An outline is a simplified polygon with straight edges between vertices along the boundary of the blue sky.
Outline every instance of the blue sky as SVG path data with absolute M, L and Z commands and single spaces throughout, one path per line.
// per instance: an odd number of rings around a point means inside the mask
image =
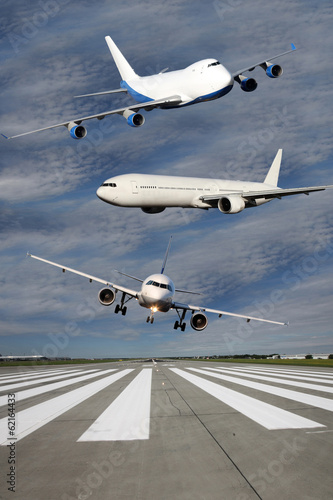
M 292 197 L 228 217 L 215 210 L 205 211 L 169 209 L 158 215 L 145 215 L 141 210 L 112 207 L 100 201 L 95 194 L 99 185 L 110 176 L 132 172 L 155 173 L 262 181 L 278 149 L 284 148 L 279 186 L 286 187 L 333 184 L 331 111 L 333 98 L 332 39 L 333 5 L 329 2 L 283 0 L 276 2 L 233 0 L 207 2 L 193 1 L 121 1 L 80 2 L 80 8 L 65 0 L 3 2 L 0 45 L 1 67 L 1 133 L 12 135 L 75 117 L 108 110 L 133 101 L 127 96 L 105 96 L 89 99 L 74 99 L 73 95 L 119 88 L 120 77 L 105 42 L 105 35 L 111 36 L 139 75 L 153 74 L 163 69 L 178 70 L 202 58 L 216 57 L 231 71 L 289 49 L 291 41 L 299 50 L 279 60 L 285 72 L 281 78 L 271 81 L 259 67 L 252 73 L 259 85 L 254 93 L 243 93 L 237 85 L 225 98 L 178 110 L 155 110 L 146 114 L 145 126 L 132 130 L 119 115 L 87 123 L 88 135 L 83 141 L 74 141 L 64 128 L 1 142 L 0 204 L 0 261 L 1 265 L 0 346 L 1 354 L 41 354 L 61 356 L 114 357 L 199 355 L 203 354 L 333 352 L 333 278 L 332 191 Z M 185 334 L 172 329 L 177 313 L 158 314 L 153 325 L 145 323 L 147 311 L 131 302 L 125 319 L 97 302 L 100 286 L 25 257 L 27 251 L 135 289 L 136 283 L 113 272 L 117 269 L 142 278 L 160 269 L 170 234 L 174 238 L 166 270 L 178 288 L 203 290 L 200 305 L 290 322 L 289 328 L 211 316 L 206 330 L 197 333 L 188 326 Z M 178 295 L 182 302 L 189 297 Z

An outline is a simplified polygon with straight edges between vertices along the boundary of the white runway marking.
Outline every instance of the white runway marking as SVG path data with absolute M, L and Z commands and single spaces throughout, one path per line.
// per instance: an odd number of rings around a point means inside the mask
M 11 384 L 1 387 L 0 385 L 0 390 L 1 392 L 6 391 L 11 391 L 12 393 L 13 389 L 15 389 L 15 393 L 17 388 L 21 388 L 46 382 L 49 382 L 54 380 L 58 380 L 71 377 L 73 373 L 73 372 L 68 373 L 59 375 L 54 375 L 47 377 L 46 377 L 39 379 L 35 379 L 31 381 L 14 383 L 15 384 Z M 100 371 L 100 370 L 95 369 L 93 370 L 81 370 L 74 373 L 74 376 L 84 373 Z
M 97 370 L 88 370 L 84 372 L 90 374 L 79 377 L 75 377 L 65 381 L 52 383 L 44 385 L 43 386 L 25 390 L 26 391 L 19 391 L 16 395 L 16 401 L 18 402 L 30 397 L 41 394 L 61 388 L 84 381 L 102 375 L 112 372 L 116 371 L 116 369 L 111 369 L 101 372 L 100 370 L 96 373 L 90 373 L 91 371 L 95 372 Z M 8 400 L 8 394 L 0 397 L 0 406 L 7 404 Z
M 306 370 L 296 369 L 292 370 L 292 369 L 279 368 L 257 367 L 255 368 L 250 366 L 245 368 L 243 367 L 237 367 L 237 369 L 242 370 L 260 371 L 279 373 L 292 373 L 301 374 L 305 376 L 310 376 L 312 377 L 314 373 L 317 377 L 328 378 L 333 378 L 333 374 L 331 370 L 331 372 L 318 371 L 310 370 L 312 371 Z M 236 369 L 234 368 L 229 368 L 232 369 Z
M 257 399 L 245 395 L 207 380 L 175 368 L 170 368 L 170 370 L 202 389 L 213 396 L 269 430 L 325 427 L 321 424 L 281 409 L 275 406 L 263 402 Z M 208 376 L 210 373 L 195 369 L 190 369 Z
M 216 369 L 226 371 L 238 372 L 243 373 L 255 373 L 263 375 L 265 374 L 269 375 L 273 375 L 276 377 L 287 378 L 291 378 L 299 380 L 311 381 L 316 382 L 322 383 L 333 384 L 333 377 L 323 376 L 316 375 L 314 376 L 310 374 L 301 374 L 295 371 L 289 372 L 285 372 L 281 370 L 276 371 L 270 370 L 263 370 L 255 369 L 247 370 L 243 368 L 231 368 L 227 369 L 218 367 L 220 368 L 214 368 Z M 214 369 L 212 368 L 206 367 L 206 369 Z
M 138 440 L 149 439 L 150 411 L 152 369 L 143 369 L 139 374 L 113 402 L 86 431 L 77 441 L 115 441 Z
M 330 411 L 333 411 L 333 400 L 326 398 L 304 393 L 265 384 L 249 381 L 234 377 L 227 376 L 213 372 L 200 370 L 193 368 L 189 368 L 190 370 L 204 374 L 213 377 L 228 381 L 240 385 L 258 390 L 303 403 Z
M 5 382 L 10 382 L 21 381 L 25 379 L 28 380 L 39 377 L 42 377 L 50 374 L 56 376 L 56 375 L 64 373 L 65 370 L 45 370 L 37 372 L 33 372 L 9 376 L 4 377 L 4 376 L 0 377 L 0 384 L 7 383 Z M 80 371 L 77 368 L 76 370 L 72 370 L 72 372 Z M 0 385 L 0 389 L 1 391 L 1 387 Z
M 126 369 L 122 371 L 69 392 L 29 408 L 21 411 L 16 414 L 17 430 L 16 439 L 17 441 L 23 438 L 69 410 L 118 380 L 134 370 L 132 369 Z M 8 433 L 8 420 L 6 416 L 0 420 L 0 445 L 7 445 Z
M 241 376 L 265 381 L 278 383 L 284 385 L 290 385 L 294 387 L 297 387 L 314 390 L 333 394 L 333 388 L 331 387 L 304 382 L 292 381 L 291 380 L 279 379 L 278 380 L 274 377 L 282 377 L 282 375 L 275 375 L 272 377 L 261 375 L 254 374 L 252 373 L 235 370 L 233 372 L 220 368 L 210 368 L 204 368 L 209 371 L 211 370 L 215 372 L 231 373 L 231 375 L 237 375 Z M 318 381 L 322 383 L 324 381 L 320 380 Z M 312 380 L 314 383 L 315 379 Z M 331 383 L 330 381 L 326 383 Z

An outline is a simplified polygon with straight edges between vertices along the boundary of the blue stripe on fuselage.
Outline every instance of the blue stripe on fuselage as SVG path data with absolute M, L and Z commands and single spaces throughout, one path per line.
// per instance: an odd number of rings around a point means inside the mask
M 192 101 L 182 104 L 174 105 L 176 106 L 166 104 L 165 106 L 163 104 L 158 107 L 164 108 L 163 107 L 170 109 L 187 106 L 201 102 L 217 99 L 225 95 L 231 91 L 234 85 L 229 85 L 219 90 L 199 97 L 198 97 Z M 155 100 L 137 92 L 132 88 L 125 81 L 121 81 L 120 86 L 123 88 L 127 89 L 128 93 L 138 102 L 144 103 L 143 102 L 153 101 Z
M 139 93 L 129 86 L 126 81 L 121 81 L 120 84 L 121 87 L 127 89 L 128 93 L 138 102 L 144 103 L 142 102 L 145 102 L 151 101 L 155 100 L 144 95 Z

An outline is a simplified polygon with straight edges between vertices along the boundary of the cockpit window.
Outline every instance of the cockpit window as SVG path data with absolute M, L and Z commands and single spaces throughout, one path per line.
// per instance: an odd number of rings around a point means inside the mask
M 105 187 L 109 186 L 110 187 L 117 187 L 116 183 L 103 183 L 102 186 Z
M 208 67 L 212 66 L 216 66 L 222 64 L 218 61 L 215 61 L 215 62 L 208 64 Z
M 147 285 L 151 285 L 157 287 L 164 288 L 162 289 L 167 289 L 172 292 L 173 291 L 171 285 L 169 284 L 159 283 L 155 281 L 151 280 L 150 280 L 145 284 Z

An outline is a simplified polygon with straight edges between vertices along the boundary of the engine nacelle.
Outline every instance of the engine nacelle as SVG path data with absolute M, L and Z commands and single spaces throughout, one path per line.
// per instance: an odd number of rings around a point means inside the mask
M 242 197 L 238 196 L 224 196 L 218 200 L 218 208 L 222 213 L 229 214 L 233 214 L 241 212 L 245 207 L 245 201 Z
M 127 117 L 127 123 L 132 127 L 137 127 L 141 126 L 145 123 L 145 119 L 144 116 L 139 113 L 133 113 Z
M 240 78 L 241 81 L 240 86 L 242 90 L 246 92 L 250 92 L 254 91 L 257 87 L 257 83 L 255 79 L 253 78 L 242 78 L 244 79 Z M 241 78 L 241 75 L 240 76 Z
M 105 288 L 101 290 L 100 290 L 98 294 L 98 299 L 101 304 L 107 306 L 111 305 L 115 301 L 116 293 L 112 290 L 109 288 Z
M 208 324 L 208 320 L 205 314 L 201 312 L 197 312 L 193 314 L 192 315 L 190 321 L 191 326 L 194 330 L 198 331 L 202 331 L 206 328 Z
M 163 212 L 165 209 L 165 207 L 141 207 L 141 209 L 144 213 L 149 214 L 155 214 Z
M 69 131 L 72 138 L 76 139 L 80 139 L 84 138 L 87 134 L 87 131 L 85 127 L 81 125 L 77 125 L 76 123 L 72 122 L 70 122 L 67 127 Z
M 271 78 L 275 78 L 279 77 L 283 74 L 283 70 L 281 66 L 277 64 L 272 64 L 267 66 L 266 71 L 267 76 Z

